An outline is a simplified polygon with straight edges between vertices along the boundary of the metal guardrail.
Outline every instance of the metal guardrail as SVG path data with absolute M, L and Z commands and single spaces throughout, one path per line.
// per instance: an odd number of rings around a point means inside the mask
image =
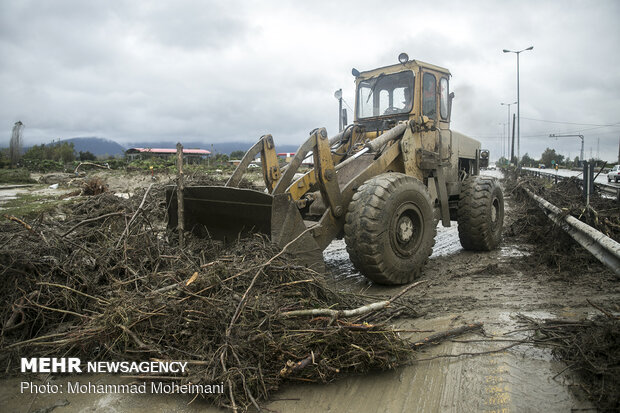
M 566 216 L 562 214 L 562 210 L 525 188 L 525 191 L 532 199 L 536 201 L 550 219 L 558 225 L 583 247 L 591 253 L 600 261 L 614 272 L 616 276 L 620 277 L 620 244 L 604 234 L 570 215 Z
M 571 177 L 559 175 L 552 172 L 546 172 L 541 170 L 537 170 L 521 169 L 522 172 L 533 176 L 547 179 L 547 180 L 556 184 L 560 181 L 571 178 Z M 615 199 L 620 200 L 620 186 L 618 186 L 602 183 L 594 182 L 595 187 L 601 192 L 614 197 Z

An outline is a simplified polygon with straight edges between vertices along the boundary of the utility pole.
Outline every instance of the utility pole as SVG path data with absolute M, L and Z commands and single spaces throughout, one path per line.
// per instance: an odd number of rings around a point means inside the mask
M 507 128 L 508 132 L 508 140 L 510 136 L 510 106 L 518 103 L 516 101 L 512 103 L 500 103 L 500 105 L 507 106 L 508 110 L 507 119 L 508 124 Z M 511 157 L 511 162 L 512 160 L 512 155 Z
M 513 114 L 512 132 L 512 136 L 511 153 L 510 163 L 512 163 L 514 159 L 514 154 L 515 134 L 515 120 L 516 114 Z M 516 165 L 517 165 L 516 161 L 515 164 Z
M 498 123 L 498 125 L 500 125 L 504 128 L 502 129 L 501 142 L 501 156 L 505 156 L 504 154 L 505 148 L 506 130 L 506 124 L 504 123 Z

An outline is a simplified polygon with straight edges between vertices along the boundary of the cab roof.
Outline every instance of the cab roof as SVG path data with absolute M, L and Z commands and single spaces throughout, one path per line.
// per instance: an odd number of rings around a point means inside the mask
M 360 72 L 359 78 L 368 78 L 376 76 L 382 73 L 394 73 L 399 72 L 405 69 L 413 70 L 417 68 L 424 68 L 448 74 L 450 77 L 451 75 L 450 71 L 446 68 L 435 65 L 417 60 L 409 60 L 408 62 L 395 64 L 374 69 L 368 71 Z

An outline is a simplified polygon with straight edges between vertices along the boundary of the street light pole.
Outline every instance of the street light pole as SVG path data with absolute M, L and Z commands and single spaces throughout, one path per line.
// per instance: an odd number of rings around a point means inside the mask
M 507 122 L 508 128 L 508 142 L 510 141 L 510 106 L 518 103 L 516 101 L 512 103 L 500 103 L 500 104 L 508 107 L 508 124 Z M 509 163 L 513 161 L 510 158 Z M 509 145 L 507 142 L 507 146 L 509 146 Z
M 344 123 L 342 109 L 342 89 L 338 89 L 334 94 L 334 96 L 339 102 L 339 132 L 342 132 L 344 128 Z
M 528 47 L 519 51 L 514 51 L 506 49 L 502 49 L 504 53 L 515 53 L 517 57 L 517 168 L 519 167 L 520 161 L 520 100 L 519 67 L 519 56 L 521 52 L 533 49 L 533 46 Z

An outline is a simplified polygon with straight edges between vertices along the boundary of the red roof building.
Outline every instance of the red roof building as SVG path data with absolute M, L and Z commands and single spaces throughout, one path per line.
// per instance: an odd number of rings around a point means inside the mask
M 128 160 L 132 161 L 136 159 L 146 159 L 151 157 L 168 158 L 176 155 L 177 151 L 176 149 L 162 148 L 130 148 L 124 152 Z M 210 155 L 210 151 L 202 149 L 187 149 L 183 148 L 183 157 L 186 162 L 194 163 L 204 159 Z

